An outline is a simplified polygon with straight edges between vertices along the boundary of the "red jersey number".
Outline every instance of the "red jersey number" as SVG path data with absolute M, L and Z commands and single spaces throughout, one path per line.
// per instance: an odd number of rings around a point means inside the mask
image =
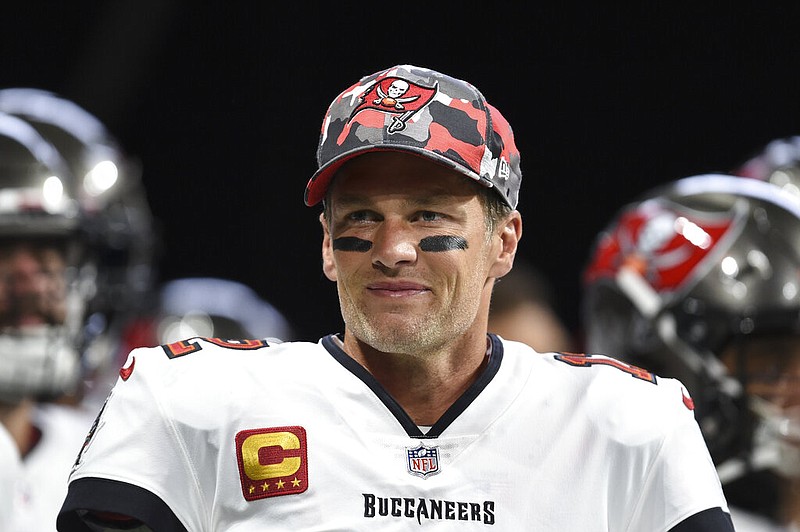
M 268 347 L 268 343 L 264 340 L 227 340 L 218 338 L 199 337 L 162 345 L 162 347 L 170 359 L 179 357 L 202 350 L 202 345 L 196 340 L 201 340 L 223 347 L 238 350 L 253 350 Z
M 580 367 L 590 367 L 594 365 L 605 365 L 613 367 L 631 375 L 636 378 L 657 384 L 656 377 L 654 374 L 642 368 L 628 364 L 615 359 L 600 355 L 574 354 L 557 354 L 555 358 L 570 365 Z

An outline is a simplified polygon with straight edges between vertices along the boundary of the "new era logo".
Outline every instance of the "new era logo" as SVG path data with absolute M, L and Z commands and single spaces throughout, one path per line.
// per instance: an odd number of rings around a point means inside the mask
M 506 181 L 510 178 L 510 164 L 505 159 L 501 157 L 498 164 L 498 177 L 503 180 Z

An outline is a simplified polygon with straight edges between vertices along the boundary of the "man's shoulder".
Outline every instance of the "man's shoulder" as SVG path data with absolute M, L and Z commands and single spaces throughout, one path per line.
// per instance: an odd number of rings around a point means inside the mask
M 571 352 L 539 352 L 524 344 L 518 342 L 503 340 L 504 352 L 504 357 L 511 364 L 533 364 L 539 366 L 537 371 L 548 373 L 552 379 L 564 379 L 572 382 L 579 387 L 605 383 L 622 386 L 636 382 L 647 383 L 656 387 L 663 381 L 673 381 L 673 379 L 664 379 L 645 369 L 629 364 L 618 358 L 601 354 L 591 354 Z M 651 389 L 646 385 L 643 390 Z
M 314 368 L 313 360 L 324 359 L 325 350 L 321 345 L 308 342 L 282 342 L 269 339 L 243 340 L 225 340 L 217 338 L 195 337 L 154 347 L 141 347 L 131 351 L 119 372 L 118 385 L 142 380 L 154 385 L 159 382 L 168 385 L 172 385 L 190 380 L 199 383 L 205 381 L 234 381 L 246 374 L 291 376 L 294 372 L 300 375 L 302 368 Z
M 309 355 L 323 348 L 317 343 L 295 341 L 285 342 L 272 338 L 264 339 L 226 339 L 206 337 L 193 337 L 166 344 L 150 347 L 142 347 L 134 349 L 129 356 L 138 356 L 152 360 L 166 361 L 180 360 L 182 364 L 211 364 L 220 362 L 229 363 L 236 363 L 237 357 L 247 360 L 255 358 L 260 359 L 279 359 L 280 357 Z
M 673 427 L 694 422 L 694 402 L 686 389 L 679 380 L 663 377 L 610 356 L 595 354 L 567 353 L 539 353 L 507 342 L 505 350 L 514 373 L 522 373 L 520 366 L 531 366 L 530 377 L 526 386 L 530 401 L 535 403 L 534 398 L 546 396 L 549 405 L 559 405 L 572 416 L 584 416 L 593 424 L 613 432 L 624 428 L 645 428 L 653 436 L 670 432 Z
M 330 369 L 335 362 L 319 344 L 300 342 L 281 343 L 259 340 L 222 340 L 214 338 L 193 338 L 166 345 L 138 348 L 130 352 L 115 384 L 100 412 L 103 419 L 129 419 L 132 415 L 139 423 L 150 419 L 149 432 L 155 434 L 155 424 L 163 422 L 163 433 L 171 431 L 170 426 L 181 427 L 180 431 L 219 430 L 230 420 L 229 412 L 253 412 L 252 405 L 258 403 L 271 406 L 260 413 L 307 409 L 315 406 L 316 396 L 301 391 L 316 388 L 323 382 L 337 378 Z M 129 431 L 129 423 L 114 425 Z

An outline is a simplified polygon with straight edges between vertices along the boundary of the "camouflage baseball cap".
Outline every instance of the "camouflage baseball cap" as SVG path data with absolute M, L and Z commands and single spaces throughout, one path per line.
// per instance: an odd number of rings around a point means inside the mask
M 317 153 L 318 169 L 308 182 L 305 192 L 305 204 L 311 206 L 322 200 L 333 177 L 345 162 L 361 154 L 378 151 L 404 151 L 424 156 L 454 169 L 488 187 L 493 187 L 507 204 L 516 209 L 521 182 L 520 156 L 515 144 L 511 127 L 499 111 L 486 102 L 482 94 L 469 83 L 429 69 L 401 64 L 365 77 L 336 97 L 325 114 Z

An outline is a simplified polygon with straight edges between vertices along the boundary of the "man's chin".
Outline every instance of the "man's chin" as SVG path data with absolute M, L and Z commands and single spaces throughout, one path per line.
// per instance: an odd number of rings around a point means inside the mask
M 396 319 L 387 319 L 379 323 L 373 323 L 367 326 L 353 331 L 356 337 L 378 351 L 389 353 L 413 353 L 428 347 L 431 339 L 431 323 L 409 323 L 408 318 L 404 320 Z

